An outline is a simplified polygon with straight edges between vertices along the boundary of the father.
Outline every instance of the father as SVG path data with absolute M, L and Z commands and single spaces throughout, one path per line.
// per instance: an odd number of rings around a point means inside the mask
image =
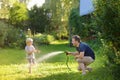
M 93 51 L 86 43 L 82 42 L 81 41 L 80 37 L 78 35 L 74 35 L 72 38 L 72 43 L 74 47 L 75 45 L 77 52 L 65 52 L 69 55 L 71 55 L 75 56 L 75 58 L 79 65 L 78 68 L 79 71 L 82 70 L 82 74 L 85 75 L 86 74 L 86 70 L 88 70 L 90 73 L 92 70 L 92 68 L 86 67 L 93 62 L 94 62 L 95 58 L 94 52 Z

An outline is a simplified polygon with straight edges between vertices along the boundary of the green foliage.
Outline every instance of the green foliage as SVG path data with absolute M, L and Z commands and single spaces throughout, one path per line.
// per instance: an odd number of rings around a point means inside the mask
M 34 66 L 32 69 L 33 73 L 31 74 L 28 73 L 28 69 L 27 64 L 25 57 L 25 52 L 24 50 L 16 49 L 0 49 L 0 60 L 1 58 L 0 67 L 0 78 L 3 80 L 8 80 L 6 79 L 13 80 L 116 80 L 114 79 L 113 79 L 113 75 L 111 73 L 111 69 L 104 66 L 104 62 L 107 60 L 103 53 L 100 52 L 103 50 L 103 46 L 102 48 L 97 42 L 99 41 L 91 41 L 93 42 L 88 42 L 95 51 L 96 55 L 96 61 L 89 66 L 93 68 L 93 71 L 91 73 L 87 72 L 87 74 L 83 76 L 82 74 L 81 76 L 81 70 L 80 72 L 78 71 L 77 70 L 78 63 L 74 60 L 74 57 L 70 56 L 69 56 L 70 58 L 69 65 L 72 70 L 73 71 L 69 71 L 67 68 L 66 63 L 66 58 L 65 54 L 60 54 L 48 59 L 45 61 L 37 64 L 37 66 Z M 39 46 L 39 48 L 41 51 L 41 53 L 40 54 L 36 54 L 36 60 L 41 57 L 41 56 L 51 52 L 60 51 L 66 51 L 64 50 L 73 51 L 77 51 L 73 48 L 75 47 L 69 47 L 68 44 L 59 43 L 59 44 L 44 45 Z M 116 68 L 117 67 L 113 68 L 116 69 Z M 120 78 L 116 79 L 119 80 L 119 79 Z
M 8 25 L 2 22 L 0 22 L 0 29 L 1 27 L 0 32 L 0 47 L 6 47 L 4 46 L 11 47 L 16 47 L 23 48 L 25 45 L 25 35 L 23 31 L 19 29 L 14 28 L 14 27 L 9 25 L 9 28 Z
M 69 18 L 69 24 L 71 28 L 72 26 L 72 30 L 73 34 L 78 34 L 83 38 L 94 35 L 95 34 L 95 30 L 96 26 L 94 22 L 93 23 L 93 18 L 92 14 L 90 15 L 82 16 L 82 18 L 79 14 L 79 9 L 78 8 L 74 8 L 73 10 L 72 8 Z
M 11 26 L 10 30 L 9 28 L 6 35 L 6 39 L 5 42 L 6 46 L 10 47 L 19 48 L 24 48 L 25 44 L 25 40 L 26 38 L 24 32 L 22 30 L 13 28 Z
M 114 50 L 114 53 L 112 53 L 116 55 L 117 56 L 113 58 L 116 64 L 120 64 L 120 30 L 119 32 L 120 28 L 120 13 L 119 15 L 120 11 L 120 0 L 116 1 L 117 0 L 111 0 L 107 1 L 103 0 L 99 0 L 98 2 L 97 0 L 96 6 L 96 10 L 95 15 L 97 20 L 97 24 L 99 27 L 99 31 L 101 32 L 101 36 L 105 41 L 106 45 L 108 45 L 110 49 Z M 100 3 L 102 4 L 99 4 Z
M 9 1 L 11 0 L 1 0 L 0 3 L 1 1 L 0 5 L 1 9 L 0 10 L 0 18 L 3 19 L 8 19 L 9 15 L 10 2 L 9 4 Z
M 116 80 L 120 79 L 120 68 L 119 70 L 120 66 L 120 65 L 116 65 L 118 66 L 115 66 L 112 68 L 114 77 L 114 80 Z
M 55 37 L 57 39 L 67 39 L 68 37 L 68 26 L 69 28 L 68 22 L 68 18 L 70 14 L 69 14 L 72 8 L 76 7 L 77 5 L 77 8 L 79 3 L 78 0 L 47 0 L 49 1 L 46 0 L 46 2 L 43 7 L 47 8 L 45 9 L 50 9 L 50 10 L 52 14 L 51 20 L 52 18 L 51 27 L 50 25 L 51 28 L 50 33 L 52 33 Z
M 15 2 L 13 6 L 10 10 L 10 18 L 9 16 L 10 20 L 9 18 L 11 24 L 14 25 L 15 28 L 19 28 L 24 29 L 25 26 L 27 26 L 26 22 L 28 18 L 28 13 L 26 5 L 24 3 L 20 3 L 16 2 L 16 4 Z
M 53 40 L 54 42 L 54 36 L 50 35 L 42 34 L 37 34 L 32 38 L 34 38 L 34 42 L 37 44 L 50 44 Z
M 52 26 L 54 27 L 53 30 L 52 29 L 50 34 L 54 35 L 56 39 L 60 40 L 61 39 L 68 39 L 68 32 L 66 28 L 66 27 L 69 25 L 65 23 L 67 22 L 63 22 L 61 26 L 60 22 L 57 23 L 57 22 Z
M 120 0 L 97 0 L 96 5 L 96 12 L 94 13 L 95 15 L 97 24 L 99 27 L 98 26 L 99 30 L 98 31 L 100 32 L 100 36 L 103 40 L 103 46 L 105 46 L 105 52 L 108 57 L 109 62 L 107 63 L 113 64 L 116 66 L 112 69 L 114 77 L 115 80 L 119 80 L 120 78 L 118 75 L 120 74 L 119 70 L 120 72 L 119 64 L 120 66 L 120 30 L 119 32 L 120 28 Z
M 7 29 L 6 30 L 7 26 L 6 28 L 7 25 L 2 22 L 0 22 L 0 47 L 4 47 L 4 41 L 6 37 L 6 33 Z
M 50 25 L 49 19 L 47 15 L 47 13 L 44 8 L 40 7 L 39 9 L 37 6 L 35 6 L 30 10 L 29 11 L 29 25 L 32 30 L 33 33 L 41 33 L 45 32 L 46 27 L 49 27 Z

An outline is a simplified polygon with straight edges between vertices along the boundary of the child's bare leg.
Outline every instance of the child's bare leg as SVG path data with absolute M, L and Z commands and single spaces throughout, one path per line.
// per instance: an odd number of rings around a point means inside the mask
M 32 59 L 29 59 L 29 73 L 32 73 Z
M 32 73 L 32 64 L 30 64 L 29 67 L 29 73 Z

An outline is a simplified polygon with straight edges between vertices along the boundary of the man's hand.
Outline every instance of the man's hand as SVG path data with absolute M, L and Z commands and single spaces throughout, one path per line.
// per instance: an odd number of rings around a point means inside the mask
M 42 51 L 38 50 L 37 49 L 37 53 L 40 53 Z
M 40 50 L 35 50 L 36 53 L 40 53 Z
M 69 55 L 70 53 L 71 52 L 65 51 L 66 55 Z
M 77 59 L 81 57 L 79 55 L 75 55 L 75 59 Z
M 70 55 L 75 56 L 80 54 L 77 52 L 71 52 L 65 51 L 66 55 Z

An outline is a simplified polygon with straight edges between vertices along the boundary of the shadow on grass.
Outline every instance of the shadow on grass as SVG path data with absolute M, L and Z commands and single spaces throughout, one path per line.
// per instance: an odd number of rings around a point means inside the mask
M 90 73 L 89 71 L 86 75 L 81 75 L 81 72 L 70 72 L 55 74 L 51 74 L 50 76 L 42 77 L 41 76 L 43 75 L 36 76 L 36 78 L 32 78 L 20 79 L 18 80 L 114 80 L 112 75 L 109 69 L 105 68 L 101 68 L 97 69 Z

